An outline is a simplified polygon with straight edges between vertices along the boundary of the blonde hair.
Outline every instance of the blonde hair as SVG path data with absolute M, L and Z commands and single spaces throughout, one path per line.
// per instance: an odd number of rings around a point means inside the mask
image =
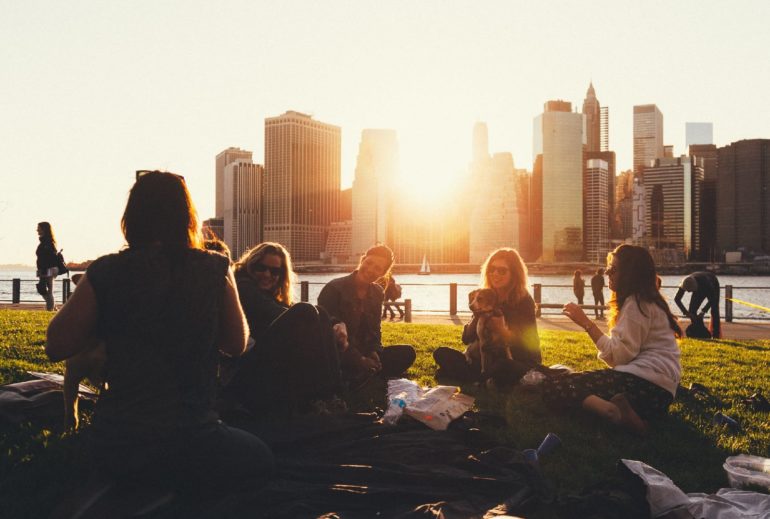
M 279 256 L 282 260 L 282 271 L 277 285 L 272 294 L 277 301 L 289 306 L 293 304 L 292 295 L 292 287 L 294 274 L 290 255 L 287 249 L 279 243 L 271 242 L 263 242 L 243 253 L 239 259 L 234 263 L 235 273 L 243 272 L 252 277 L 251 266 L 260 261 L 267 255 L 274 255 Z
M 491 284 L 489 280 L 488 269 L 491 263 L 496 260 L 503 260 L 508 267 L 511 274 L 511 291 L 509 297 L 511 301 L 515 302 L 520 300 L 528 295 L 528 272 L 527 268 L 518 252 L 512 248 L 499 248 L 491 253 L 483 263 L 481 269 L 481 275 L 480 288 L 491 288 Z

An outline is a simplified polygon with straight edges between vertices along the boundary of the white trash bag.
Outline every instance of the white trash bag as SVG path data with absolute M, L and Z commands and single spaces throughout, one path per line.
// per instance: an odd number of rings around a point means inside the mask
M 453 386 L 438 386 L 425 392 L 420 399 L 406 405 L 404 412 L 408 415 L 420 421 L 434 430 L 446 430 L 451 421 L 461 416 L 473 406 L 475 398 L 461 393 L 459 387 Z

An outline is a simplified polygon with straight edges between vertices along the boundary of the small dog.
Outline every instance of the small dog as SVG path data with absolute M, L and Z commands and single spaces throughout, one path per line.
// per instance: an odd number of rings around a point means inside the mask
M 65 361 L 65 368 L 63 392 L 64 406 L 64 423 L 65 431 L 71 432 L 77 429 L 79 422 L 78 408 L 79 390 L 79 383 L 86 378 L 97 388 L 101 389 L 104 383 L 104 369 L 106 358 L 105 344 L 101 341 Z M 71 278 L 76 285 L 82 278 L 82 274 L 76 274 Z
M 469 295 L 469 307 L 477 321 L 477 333 L 478 339 L 469 345 L 465 353 L 466 357 L 470 363 L 480 363 L 482 374 L 487 373 L 499 359 L 512 359 L 511 351 L 502 338 L 489 325 L 489 317 L 501 317 L 502 313 L 499 307 L 497 295 L 493 289 L 486 288 L 472 291 Z

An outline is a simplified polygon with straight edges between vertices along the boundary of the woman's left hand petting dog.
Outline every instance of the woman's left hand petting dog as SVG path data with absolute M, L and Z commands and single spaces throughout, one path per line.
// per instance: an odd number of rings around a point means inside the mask
M 82 352 L 66 360 L 65 364 L 64 385 L 63 389 L 64 401 L 64 430 L 71 433 L 76 430 L 79 424 L 78 405 L 79 386 L 81 381 L 86 378 L 95 386 L 101 390 L 104 383 L 104 369 L 106 358 L 106 351 L 104 343 L 100 341 Z M 76 274 L 71 277 L 76 286 L 82 278 L 83 274 Z

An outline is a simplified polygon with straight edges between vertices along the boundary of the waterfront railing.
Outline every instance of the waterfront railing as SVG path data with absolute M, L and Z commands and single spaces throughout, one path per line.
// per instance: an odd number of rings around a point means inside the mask
M 465 283 L 402 283 L 405 292 L 428 291 L 430 296 L 416 300 L 449 300 L 448 308 L 413 307 L 414 296 L 390 303 L 389 305 L 403 309 L 405 322 L 411 322 L 413 312 L 425 314 L 448 314 L 452 316 L 471 314 L 464 305 L 460 308 L 458 304 L 459 296 L 466 296 L 478 285 Z M 751 295 L 752 291 L 770 291 L 770 287 L 724 285 L 723 290 L 722 317 L 727 323 L 736 320 L 770 320 L 770 313 L 765 307 L 749 303 L 754 299 Z M 561 314 L 562 305 L 573 300 L 572 285 L 534 283 L 532 287 L 532 294 L 536 304 L 537 316 Z M 36 279 L 0 279 L 0 303 L 9 303 L 14 305 L 41 304 L 42 299 L 35 290 Z M 300 301 L 307 302 L 314 301 L 324 284 L 319 282 L 299 281 Z M 57 279 L 54 286 L 54 296 L 57 303 L 65 303 L 72 294 L 72 284 L 69 278 Z M 746 299 L 745 305 L 761 310 L 748 315 L 736 311 L 734 293 L 741 292 L 741 300 Z M 585 304 L 581 307 L 590 312 L 595 309 L 595 305 Z M 665 285 L 660 288 L 673 291 L 679 287 Z M 586 290 L 586 301 L 591 297 L 590 290 Z M 670 301 L 674 312 L 673 301 Z

